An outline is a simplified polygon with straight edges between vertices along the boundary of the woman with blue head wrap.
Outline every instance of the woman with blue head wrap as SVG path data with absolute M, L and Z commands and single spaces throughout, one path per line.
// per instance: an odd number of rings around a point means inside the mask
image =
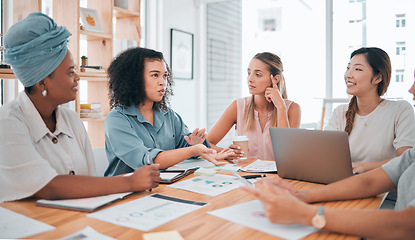
M 76 198 L 103 195 L 121 192 L 138 191 L 156 187 L 160 179 L 157 165 L 151 165 L 137 171 L 133 175 L 123 178 L 113 178 L 95 177 L 95 166 L 92 151 L 88 137 L 82 122 L 76 112 L 58 105 L 75 100 L 78 89 L 79 76 L 75 71 L 75 66 L 71 52 L 67 48 L 68 37 L 72 34 L 64 27 L 57 25 L 51 18 L 41 13 L 31 13 L 26 18 L 15 24 L 8 30 L 4 38 L 5 49 L 4 53 L 5 61 L 12 66 L 14 73 L 24 86 L 26 91 L 20 93 L 16 99 L 0 107 L 0 202 L 20 199 L 34 195 L 38 197 L 51 199 L 62 198 Z

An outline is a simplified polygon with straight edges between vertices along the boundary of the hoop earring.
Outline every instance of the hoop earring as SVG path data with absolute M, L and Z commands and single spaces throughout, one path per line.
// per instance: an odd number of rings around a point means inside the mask
M 42 92 L 42 96 L 45 97 L 47 96 L 47 90 L 45 88 Z

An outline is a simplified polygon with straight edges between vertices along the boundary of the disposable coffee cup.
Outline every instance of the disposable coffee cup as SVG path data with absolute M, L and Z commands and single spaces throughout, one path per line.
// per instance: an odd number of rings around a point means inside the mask
M 246 136 L 235 136 L 233 140 L 233 144 L 238 145 L 244 153 L 243 152 L 243 156 L 239 159 L 246 159 L 248 155 L 248 137 Z

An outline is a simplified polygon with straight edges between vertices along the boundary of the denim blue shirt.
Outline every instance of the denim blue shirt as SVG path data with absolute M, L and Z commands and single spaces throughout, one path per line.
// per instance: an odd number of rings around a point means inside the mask
M 105 147 L 109 165 L 104 176 L 113 176 L 134 171 L 142 166 L 147 164 L 147 155 L 149 155 L 151 163 L 159 152 L 190 146 L 184 138 L 184 136 L 192 134 L 191 133 L 179 115 L 171 109 L 158 111 L 154 111 L 154 126 L 147 121 L 141 113 L 138 107 L 131 107 L 117 106 L 108 114 L 105 120 Z M 205 140 L 204 144 L 209 147 L 209 143 Z

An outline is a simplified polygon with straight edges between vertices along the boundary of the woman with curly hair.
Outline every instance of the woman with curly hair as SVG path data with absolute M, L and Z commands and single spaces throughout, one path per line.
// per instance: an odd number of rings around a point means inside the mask
M 159 164 L 160 169 L 164 169 L 198 154 L 216 165 L 222 165 L 216 159 L 222 159 L 233 152 L 228 149 L 218 154 L 215 150 L 209 149 L 210 145 L 205 139 L 205 129 L 196 129 L 192 134 L 179 115 L 168 107 L 169 103 L 169 98 L 172 94 L 172 80 L 170 72 L 161 52 L 143 48 L 132 48 L 125 51 L 115 58 L 108 69 L 110 103 L 112 110 L 105 119 L 105 146 L 109 165 L 104 175 L 111 176 L 131 172 L 149 163 Z

